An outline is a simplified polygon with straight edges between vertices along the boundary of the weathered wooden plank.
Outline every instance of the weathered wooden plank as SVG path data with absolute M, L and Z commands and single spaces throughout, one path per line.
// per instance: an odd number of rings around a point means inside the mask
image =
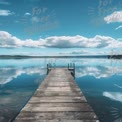
M 70 88 L 66 87 L 62 88 L 64 87 L 57 87 L 59 88 L 55 87 L 43 88 L 44 89 L 39 88 L 41 89 L 37 89 L 37 91 L 42 92 L 49 92 L 53 91 L 64 92 L 69 92 L 67 91 L 72 92 L 78 92 L 76 93 L 80 92 L 80 88 L 79 90 L 78 88 L 74 86 L 74 88 Z M 47 87 L 48 87 L 48 86 L 47 85 Z M 72 87 L 73 87 L 73 86 L 72 85 Z
M 33 103 L 38 101 L 38 103 L 47 102 L 69 102 L 70 104 L 70 102 L 74 103 L 81 102 L 86 102 L 86 100 L 84 96 L 80 97 L 59 97 L 55 96 L 57 97 L 40 97 L 42 98 L 38 97 L 33 97 L 29 102 L 29 103 Z
M 52 96 L 50 97 L 55 96 L 65 96 L 70 97 L 68 96 L 73 97 L 79 97 L 83 96 L 83 94 L 71 92 L 62 92 L 56 91 L 58 92 L 36 92 L 35 95 L 37 97 L 45 97 L 43 96 L 48 97 L 49 97 Z
M 25 111 L 38 112 L 62 112 L 66 111 L 66 112 L 70 111 L 74 112 L 72 111 L 77 112 L 75 111 L 79 112 L 83 112 L 82 111 L 86 112 L 87 111 L 91 111 L 89 110 L 81 109 L 81 107 L 71 106 L 73 107 L 35 107 L 31 108 L 33 107 L 27 107 L 29 108 L 25 107 L 27 108 L 23 110 Z
M 97 116 L 93 113 L 95 112 L 30 112 L 32 113 L 28 112 L 25 111 L 21 113 L 18 117 L 19 119 L 22 118 L 32 118 L 30 117 L 37 118 L 41 118 L 41 120 L 46 120 L 44 119 L 51 120 L 55 118 L 58 119 L 62 118 L 60 119 L 66 119 L 64 120 L 68 119 L 66 120 L 70 119 L 68 120 L 76 119 L 80 120 L 87 119 L 92 120 L 93 119 L 97 119 Z
M 58 87 L 69 87 L 69 85 L 75 85 L 73 83 L 67 82 L 61 82 L 53 81 L 55 82 L 50 82 L 49 81 L 48 86 L 52 87 L 50 86 L 54 87 L 55 86 Z
M 99 122 L 99 120 L 86 120 L 88 119 L 84 120 L 76 120 L 78 119 L 74 120 L 69 120 L 65 119 L 67 120 L 64 119 L 60 120 L 62 119 L 57 119 L 49 120 L 45 119 L 47 120 L 43 120 L 36 118 L 32 118 L 28 119 L 26 118 L 24 119 L 17 119 L 16 122 Z
M 58 111 L 65 111 L 63 112 L 67 111 L 71 111 L 69 110 L 70 108 L 72 112 L 72 110 L 75 111 L 75 109 L 72 108 L 76 108 L 76 110 L 80 111 L 85 111 L 92 112 L 93 111 L 91 107 L 86 103 L 81 103 L 83 104 L 79 103 L 75 103 L 77 104 L 71 103 L 47 103 L 39 104 L 35 103 L 37 104 L 28 104 L 24 107 L 23 111 L 27 111 L 30 110 L 28 111 L 32 110 L 33 112 L 33 108 L 38 108 L 36 109 L 40 108 L 38 109 L 46 108 L 42 110 L 36 110 L 39 111 L 52 111 L 50 110 L 55 111 L 55 110 Z M 61 110 L 58 110 L 59 109 Z
M 50 103 L 45 103 L 39 104 L 41 103 L 37 104 L 38 103 L 34 104 L 29 104 L 29 103 L 25 106 L 24 110 L 25 109 L 36 107 L 47 107 L 45 108 L 52 107 L 63 107 L 61 106 L 66 107 L 78 107 L 82 109 L 82 110 L 89 111 L 93 111 L 91 107 L 86 103 L 75 103 L 77 104 L 71 103 L 52 103 L 48 102 Z
M 79 88 L 76 84 L 73 77 L 71 75 L 70 71 L 64 68 L 57 68 L 55 69 L 51 69 L 51 71 L 39 87 L 33 96 L 29 101 L 28 103 L 22 110 L 15 120 L 15 122 L 98 122 L 98 119 L 92 108 L 90 107 L 85 98 L 83 94 L 80 90 Z

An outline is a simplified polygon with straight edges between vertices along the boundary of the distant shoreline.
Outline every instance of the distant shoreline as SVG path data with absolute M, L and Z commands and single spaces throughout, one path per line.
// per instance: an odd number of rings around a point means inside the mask
M 20 55 L 0 55 L 0 59 L 22 59 L 35 58 L 101 58 L 114 59 L 122 59 L 122 55 L 90 55 L 76 56 L 34 56 Z

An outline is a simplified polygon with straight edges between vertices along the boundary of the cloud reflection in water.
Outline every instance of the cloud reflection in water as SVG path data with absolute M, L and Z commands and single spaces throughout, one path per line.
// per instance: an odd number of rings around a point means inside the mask
M 15 78 L 16 78 L 22 74 L 33 75 L 34 74 L 38 74 L 43 75 L 47 72 L 45 70 L 37 67 L 22 68 L 17 68 L 19 69 L 15 68 L 11 68 L 7 67 L 9 68 L 0 68 L 0 85 L 2 85 L 6 84 L 11 81 Z

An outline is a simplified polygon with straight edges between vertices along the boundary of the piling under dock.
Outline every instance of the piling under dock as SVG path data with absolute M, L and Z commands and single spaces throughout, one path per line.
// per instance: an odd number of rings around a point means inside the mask
M 25 106 L 20 112 L 14 121 L 15 122 L 99 122 L 99 121 L 96 115 L 93 110 L 88 103 L 83 94 L 79 88 L 76 84 L 74 79 L 69 70 L 65 68 L 52 68 L 49 73 L 45 79 L 38 88 L 33 96 Z

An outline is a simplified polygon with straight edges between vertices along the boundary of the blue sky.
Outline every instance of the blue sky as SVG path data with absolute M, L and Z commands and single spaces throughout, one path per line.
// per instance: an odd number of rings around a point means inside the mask
M 122 0 L 91 0 L 91 2 L 88 0 L 29 0 L 23 0 L 19 1 L 15 0 L 0 0 L 0 55 L 5 54 L 9 54 L 42 55 L 81 55 L 88 54 L 86 55 L 97 54 L 109 54 L 112 52 L 121 54 L 122 49 L 122 39 L 121 35 L 122 31 Z

